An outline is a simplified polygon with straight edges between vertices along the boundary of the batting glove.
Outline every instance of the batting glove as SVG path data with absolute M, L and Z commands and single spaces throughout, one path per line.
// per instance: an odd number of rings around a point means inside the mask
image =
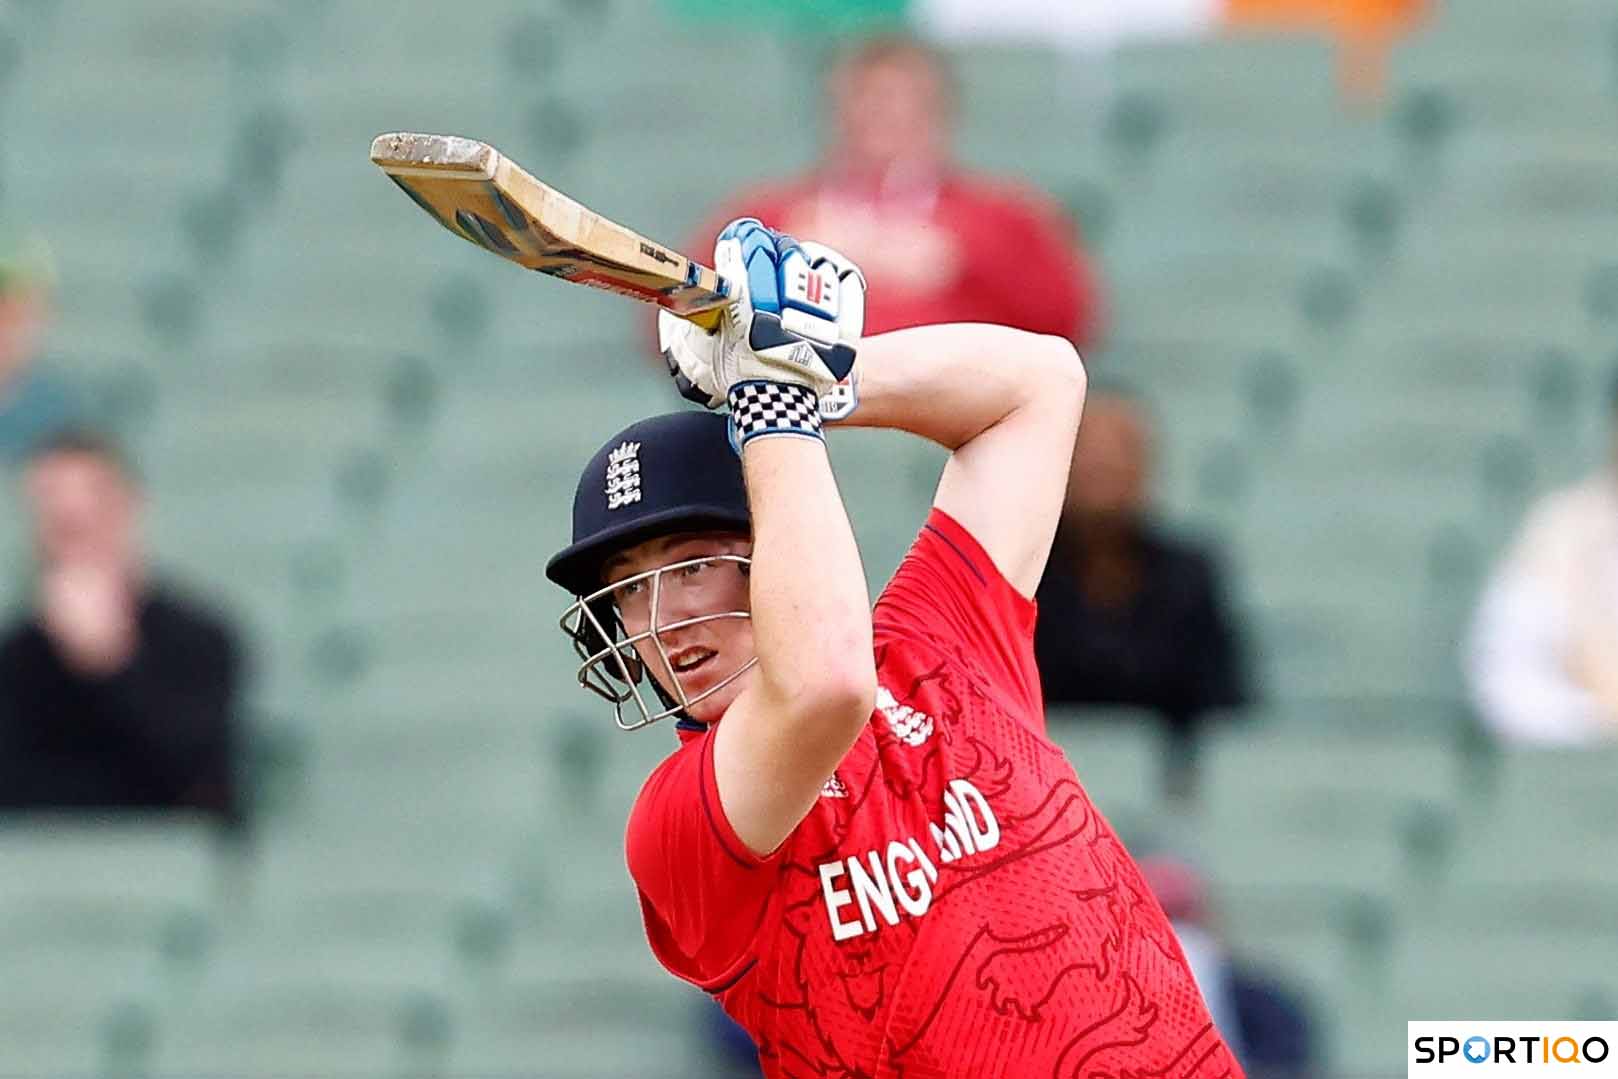
M 714 253 L 716 271 L 727 281 L 737 300 L 726 309 L 717 330 L 710 332 L 665 311 L 659 314 L 660 347 L 681 395 L 709 408 L 723 407 L 736 384 L 758 380 L 804 387 L 816 397 L 824 419 L 840 419 L 857 404 L 856 348 L 863 329 L 865 284 L 862 274 L 849 260 L 823 245 L 798 242 L 748 217 L 733 222 L 720 233 Z

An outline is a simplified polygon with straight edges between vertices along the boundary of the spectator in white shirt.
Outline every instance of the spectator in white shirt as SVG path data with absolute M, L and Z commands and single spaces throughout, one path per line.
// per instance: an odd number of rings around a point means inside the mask
M 1507 555 L 1495 569 L 1480 603 L 1466 657 L 1471 693 L 1483 720 L 1503 741 L 1527 745 L 1575 745 L 1618 740 L 1618 440 L 1606 465 L 1577 485 L 1549 494 L 1533 507 Z M 1610 402 L 1618 435 L 1618 376 L 1615 372 Z

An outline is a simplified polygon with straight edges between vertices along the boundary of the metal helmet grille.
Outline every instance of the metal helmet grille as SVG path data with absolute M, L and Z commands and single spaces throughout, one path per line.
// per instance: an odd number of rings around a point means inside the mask
M 580 685 L 613 705 L 617 727 L 629 732 L 682 713 L 731 684 L 758 661 L 754 655 L 721 680 L 694 696 L 688 694 L 660 635 L 715 621 L 751 618 L 746 610 L 716 611 L 661 624 L 665 574 L 714 563 L 733 563 L 746 573 L 752 561 L 743 555 L 723 554 L 683 560 L 627 577 L 577 599 L 564 612 L 559 623 L 581 661 L 576 674 Z M 615 598 L 628 586 L 645 583 L 650 589 L 650 614 L 646 630 L 630 634 L 626 630 Z M 670 677 L 672 694 L 648 675 L 636 645 L 650 641 Z M 650 682 L 657 709 L 648 705 L 644 683 Z

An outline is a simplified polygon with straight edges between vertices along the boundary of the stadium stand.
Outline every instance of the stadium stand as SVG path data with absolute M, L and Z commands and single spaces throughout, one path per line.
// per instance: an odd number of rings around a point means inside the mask
M 399 128 L 475 133 L 621 220 L 680 237 L 736 182 L 801 167 L 814 146 L 805 105 L 753 73 L 811 64 L 760 28 L 747 47 L 677 23 L 648 0 L 484 4 L 476 34 L 452 5 L 258 2 L 175 0 L 128 5 L 39 0 L 15 5 L 0 36 L 0 213 L 39 228 L 58 254 L 63 285 L 51 359 L 83 381 L 136 450 L 158 505 L 158 546 L 249 615 L 259 647 L 252 838 L 227 844 L 192 823 L 5 821 L 0 846 L 0 1075 L 706 1076 L 699 994 L 664 976 L 644 947 L 620 852 L 626 807 L 668 733 L 620 736 L 577 689 L 541 557 L 561 544 L 576 465 L 603 433 L 670 402 L 643 365 L 646 325 L 614 298 L 544 285 L 430 230 L 363 158 L 374 133 Z M 1597 0 L 1455 2 L 1393 57 L 1391 108 L 1374 119 L 1339 112 L 1326 47 L 1313 39 L 1251 35 L 1198 44 L 1136 45 L 1087 61 L 996 46 L 961 54 L 966 157 L 1070 195 L 1117 296 L 1113 340 L 1090 364 L 1141 386 L 1162 418 L 1164 512 L 1226 542 L 1248 599 L 1267 706 L 1218 735 L 1201 811 L 1169 820 L 1153 805 L 1157 747 L 1145 724 L 1071 724 L 1062 738 L 1083 780 L 1134 843 L 1186 846 L 1215 883 L 1231 946 L 1307 984 L 1326 1029 L 1329 1075 L 1398 1075 L 1408 1017 L 1618 1016 L 1618 751 L 1504 757 L 1477 741 L 1460 706 L 1454 655 L 1478 571 L 1504 542 L 1518 504 L 1600 452 L 1599 378 L 1615 355 L 1611 238 L 1618 233 L 1618 57 L 1611 5 Z M 859 432 L 833 452 L 878 448 L 891 468 L 840 471 L 873 581 L 886 579 L 920 520 L 938 453 Z M 0 604 L 17 603 L 26 579 L 26 538 L 0 513 Z M 779 133 L 777 152 L 729 161 L 718 136 L 743 123 Z M 732 77 L 765 93 L 718 94 Z

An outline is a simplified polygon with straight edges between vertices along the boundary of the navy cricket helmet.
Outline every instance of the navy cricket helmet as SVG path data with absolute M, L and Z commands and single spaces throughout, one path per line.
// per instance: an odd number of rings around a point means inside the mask
M 548 561 L 545 574 L 577 599 L 562 617 L 562 628 L 572 641 L 581 661 L 579 683 L 614 703 L 620 728 L 631 730 L 671 715 L 679 715 L 699 697 L 687 698 L 676 677 L 673 695 L 652 678 L 651 684 L 664 708 L 650 709 L 639 691 L 645 671 L 633 645 L 646 640 L 662 651 L 658 633 L 714 618 L 749 617 L 746 611 L 720 612 L 674 625 L 658 625 L 655 617 L 646 631 L 627 634 L 603 576 L 603 567 L 615 554 L 651 538 L 689 531 L 752 531 L 740 458 L 731 444 L 726 417 L 710 411 L 681 411 L 639 421 L 610 438 L 586 464 L 575 492 L 572 513 L 572 542 Z M 733 681 L 755 661 L 750 661 L 700 696 L 707 696 Z M 642 573 L 656 596 L 664 567 Z M 623 705 L 638 704 L 641 719 L 626 723 Z M 749 564 L 743 555 L 723 555 L 719 560 Z

